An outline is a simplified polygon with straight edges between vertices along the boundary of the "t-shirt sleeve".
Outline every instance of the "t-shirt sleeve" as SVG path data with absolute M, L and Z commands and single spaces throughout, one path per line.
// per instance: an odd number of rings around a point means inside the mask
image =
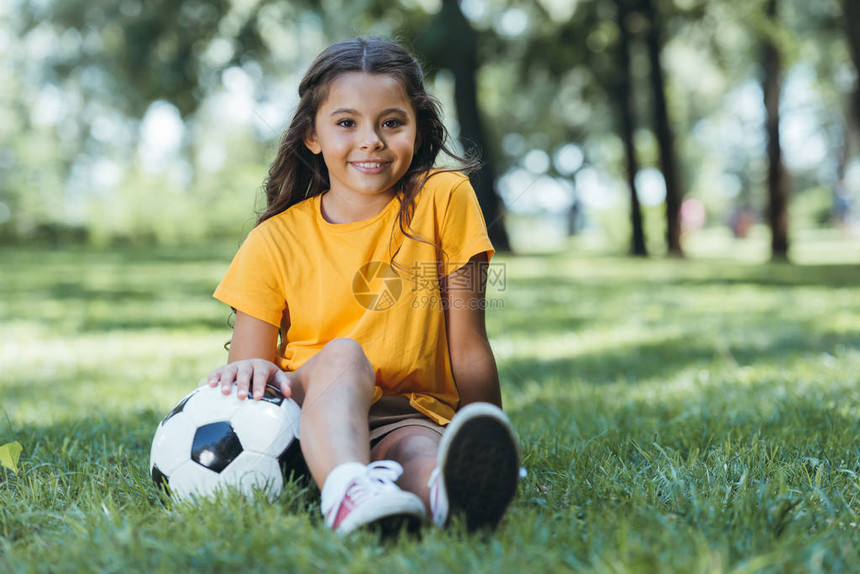
M 274 256 L 270 241 L 258 227 L 251 231 L 234 258 L 221 282 L 216 289 L 213 296 L 220 301 L 248 315 L 279 327 L 286 307 L 286 299 L 282 268 Z
M 495 251 L 488 236 L 487 227 L 475 192 L 468 179 L 463 179 L 451 190 L 445 211 L 441 228 L 441 245 L 443 252 L 443 276 L 447 276 L 465 265 L 471 257 L 483 252 L 487 252 L 489 261 Z

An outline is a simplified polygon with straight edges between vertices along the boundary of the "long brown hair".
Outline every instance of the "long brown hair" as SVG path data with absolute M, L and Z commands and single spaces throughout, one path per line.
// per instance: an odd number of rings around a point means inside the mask
M 334 44 L 322 52 L 311 65 L 299 85 L 300 101 L 290 125 L 281 138 L 277 154 L 271 165 L 264 185 L 267 207 L 259 216 L 257 225 L 294 205 L 329 189 L 329 175 L 321 154 L 314 154 L 304 145 L 305 137 L 313 127 L 317 111 L 327 95 L 330 84 L 343 73 L 359 71 L 374 74 L 387 74 L 398 80 L 404 89 L 415 111 L 420 144 L 406 173 L 394 186 L 395 195 L 400 202 L 399 229 L 410 238 L 421 240 L 408 232 L 415 197 L 431 173 L 441 151 L 461 164 L 459 169 L 466 172 L 479 166 L 477 159 L 458 156 L 446 144 L 448 133 L 441 119 L 439 101 L 426 92 L 421 66 L 407 50 L 393 41 L 375 37 L 362 37 Z

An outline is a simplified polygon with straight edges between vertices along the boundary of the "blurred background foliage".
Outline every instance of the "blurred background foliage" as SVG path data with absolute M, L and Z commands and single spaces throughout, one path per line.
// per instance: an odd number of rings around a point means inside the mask
M 520 251 L 565 248 L 570 236 L 638 254 L 679 254 L 707 235 L 740 238 L 770 233 L 770 256 L 780 258 L 805 230 L 817 230 L 837 239 L 860 261 L 860 160 L 858 66 L 860 55 L 860 10 L 852 0 L 327 0 L 320 2 L 261 0 L 11 0 L 0 4 L 0 214 L 0 243 L 175 244 L 242 237 L 252 226 L 267 165 L 296 104 L 298 80 L 313 58 L 332 41 L 365 34 L 398 38 L 425 63 L 430 88 L 444 103 L 447 123 L 464 148 L 482 150 L 485 166 L 475 181 L 496 246 Z

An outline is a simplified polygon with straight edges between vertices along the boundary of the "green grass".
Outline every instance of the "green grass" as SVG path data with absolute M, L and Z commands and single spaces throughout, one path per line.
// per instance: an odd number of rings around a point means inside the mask
M 0 444 L 17 439 L 23 446 L 18 475 L 0 468 L 0 572 L 249 571 L 534 572 L 804 572 L 860 570 L 860 424 L 860 266 L 753 264 L 739 260 L 641 261 L 583 253 L 498 259 L 506 264 L 506 289 L 489 294 L 505 306 L 488 314 L 488 323 L 502 378 L 505 405 L 517 429 L 528 475 L 502 528 L 490 538 L 428 528 L 420 541 L 400 540 L 381 545 L 367 532 L 343 540 L 327 531 L 319 520 L 317 490 L 290 484 L 276 504 L 233 498 L 167 509 L 160 502 L 147 474 L 149 444 L 157 422 L 172 404 L 226 358 L 227 310 L 209 297 L 236 245 L 192 249 L 52 250 L 3 247 L 0 262 Z

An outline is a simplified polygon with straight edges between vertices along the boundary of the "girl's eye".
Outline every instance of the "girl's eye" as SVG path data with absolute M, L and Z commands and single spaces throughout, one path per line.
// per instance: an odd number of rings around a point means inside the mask
M 385 121 L 384 121 L 382 125 L 387 128 L 397 128 L 403 125 L 403 122 L 397 119 L 389 119 Z
M 349 119 L 342 119 L 337 122 L 337 126 L 338 125 L 345 128 L 354 127 L 355 123 L 353 120 Z

